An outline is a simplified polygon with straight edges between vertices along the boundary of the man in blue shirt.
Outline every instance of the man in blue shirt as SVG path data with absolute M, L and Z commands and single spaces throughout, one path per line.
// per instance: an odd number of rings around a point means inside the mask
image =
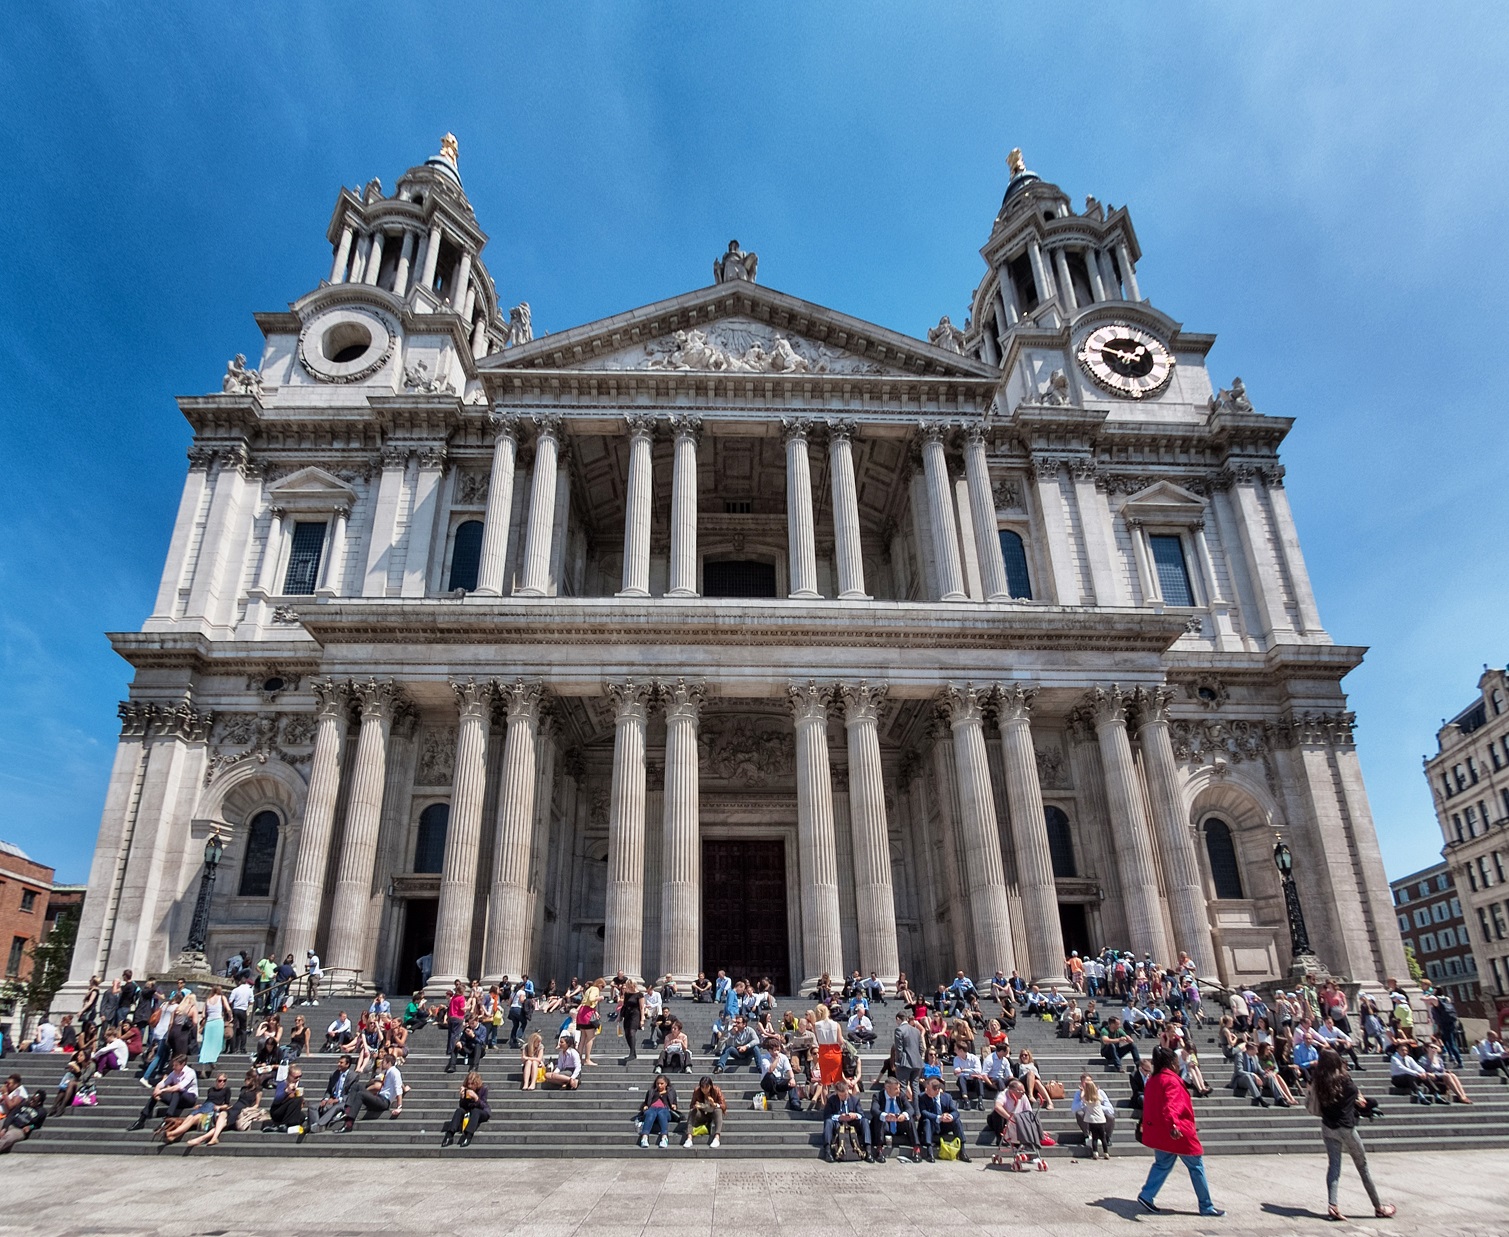
M 899 1081 L 893 1076 L 887 1078 L 884 1088 L 875 1094 L 871 1107 L 871 1144 L 876 1161 L 883 1164 L 886 1159 L 886 1144 L 889 1137 L 893 1147 L 901 1148 L 903 1135 L 912 1148 L 914 1162 L 920 1158 L 920 1142 L 915 1115 L 900 1089 Z
M 858 1137 L 863 1148 L 863 1158 L 867 1163 L 871 1160 L 869 1124 L 861 1110 L 859 1102 L 852 1093 L 847 1079 L 840 1078 L 834 1086 L 834 1091 L 824 1106 L 824 1149 L 832 1163 L 843 1159 L 843 1150 L 840 1140 L 841 1131 L 847 1130 L 850 1134 Z
M 944 1137 L 960 1139 L 961 1147 L 957 1158 L 962 1162 L 971 1162 L 965 1147 L 966 1135 L 959 1112 L 952 1095 L 944 1091 L 941 1078 L 929 1078 L 918 1103 L 918 1122 L 923 1155 L 931 1163 L 934 1159 L 934 1147 Z
M 978 995 L 974 984 L 965 974 L 964 970 L 958 970 L 955 978 L 948 988 L 954 1014 L 961 1014 L 968 1006 L 970 998 Z

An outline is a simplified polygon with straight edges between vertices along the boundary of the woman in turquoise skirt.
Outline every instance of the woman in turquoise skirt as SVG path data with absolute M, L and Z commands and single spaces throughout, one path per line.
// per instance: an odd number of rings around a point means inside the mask
M 206 999 L 201 1034 L 201 1046 L 198 1060 L 200 1065 L 215 1066 L 225 1046 L 225 1028 L 227 1019 L 231 1017 L 230 1007 L 219 986 L 212 986 Z

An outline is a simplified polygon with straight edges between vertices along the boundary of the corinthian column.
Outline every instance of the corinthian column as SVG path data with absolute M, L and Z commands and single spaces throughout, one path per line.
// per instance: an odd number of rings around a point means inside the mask
M 697 595 L 697 450 L 702 424 L 700 417 L 679 414 L 670 418 L 674 441 L 669 586 L 667 596 L 685 597 Z
M 525 953 L 529 928 L 529 888 L 536 782 L 536 732 L 544 689 L 540 683 L 520 680 L 497 689 L 507 719 L 501 787 L 498 799 L 493 868 L 483 962 L 484 980 L 492 983 L 504 974 L 516 979 L 529 966 Z
M 1094 688 L 1085 700 L 1094 720 L 1106 779 L 1107 799 L 1123 893 L 1131 950 L 1150 953 L 1155 961 L 1166 964 L 1174 961 L 1165 932 L 1150 829 L 1138 785 L 1126 725 L 1126 696 L 1115 684 L 1108 688 Z
M 786 452 L 790 597 L 806 599 L 817 598 L 813 501 L 808 444 L 810 422 L 804 419 L 783 421 Z
M 472 975 L 469 965 L 486 779 L 487 731 L 495 695 L 495 684 L 450 683 L 460 711 L 451 808 L 446 834 L 433 955 L 432 987 L 445 990 L 457 979 Z
M 609 815 L 608 864 L 604 932 L 604 972 L 610 976 L 621 970 L 627 975 L 639 977 L 643 966 L 643 929 L 645 846 L 645 805 L 646 789 L 645 746 L 649 704 L 654 692 L 652 683 L 633 679 L 603 684 L 615 710 L 615 739 Z
M 513 493 L 517 454 L 519 418 L 515 415 L 493 413 L 490 418 L 495 430 L 493 457 L 486 498 L 483 539 L 480 551 L 476 592 L 481 595 L 498 596 L 502 594 L 505 575 L 507 543 L 513 503 Z
M 1044 810 L 1029 717 L 1036 689 L 1010 683 L 998 690 L 998 720 L 1001 732 L 1006 796 L 1016 860 L 1019 893 L 1026 922 L 1031 977 L 1040 984 L 1062 986 L 1065 955 Z
M 878 713 L 888 689 L 885 685 L 874 685 L 862 680 L 856 683 L 840 683 L 837 689 L 844 703 L 850 777 L 850 808 L 854 854 L 854 871 L 861 969 L 874 971 L 887 984 L 894 982 L 899 970 L 894 897 L 892 887 L 888 827 L 878 735 Z
M 351 692 L 349 684 L 326 680 L 313 682 L 317 722 L 308 789 L 283 938 L 283 951 L 301 959 L 314 945 L 321 908 L 339 786 L 343 750 L 347 734 Z
M 956 521 L 942 438 L 945 426 L 938 422 L 923 422 L 921 428 L 921 445 L 930 522 L 941 600 L 967 600 L 964 589 Z M 990 525 L 994 526 L 994 514 L 992 510 Z
M 697 974 L 700 949 L 700 824 L 698 722 L 704 687 L 678 678 L 674 684 L 661 683 L 658 690 L 666 715 L 666 750 L 662 860 L 661 973 L 672 975 L 679 984 L 689 985 Z
M 1139 725 L 1138 732 L 1154 825 L 1160 842 L 1165 891 L 1168 898 L 1175 937 L 1174 948 L 1188 952 L 1201 977 L 1217 978 L 1215 954 L 1200 869 L 1183 802 L 1168 723 L 1168 706 L 1173 694 L 1164 687 L 1137 691 Z
M 629 414 L 626 419 L 630 433 L 630 454 L 625 500 L 625 529 L 622 571 L 622 588 L 618 595 L 626 597 L 649 597 L 650 534 L 651 518 L 653 417 L 641 414 Z
M 829 451 L 835 542 L 834 556 L 840 599 L 866 599 L 856 483 L 851 440 L 855 431 L 855 423 L 847 420 L 829 421 Z
M 966 428 L 964 456 L 971 512 L 983 590 L 986 600 L 1011 600 L 996 522 L 994 498 L 990 482 L 983 427 L 976 422 Z
M 347 810 L 345 831 L 337 875 L 330 925 L 327 966 L 338 969 L 361 970 L 366 953 L 367 910 L 370 905 L 386 776 L 386 749 L 395 710 L 402 698 L 397 684 L 391 680 L 380 682 L 373 680 L 353 686 L 360 703 L 361 718 L 356 758 Z
M 806 685 L 788 684 L 787 692 L 795 723 L 798 838 L 800 860 L 802 915 L 804 929 L 803 970 L 799 991 L 809 991 L 824 973 L 834 977 L 842 974 L 842 950 L 832 791 L 827 742 L 828 711 L 833 692 L 810 681 Z
M 561 428 L 561 418 L 553 416 L 535 416 L 534 420 L 539 432 L 536 440 L 521 581 L 514 593 L 525 596 L 545 596 L 549 592 L 552 539 L 556 513 L 556 495 Z
M 940 693 L 940 706 L 947 715 L 952 730 L 958 788 L 958 817 L 965 882 L 974 939 L 976 968 L 983 973 L 999 968 L 1007 973 L 1015 966 L 999 831 L 983 729 L 985 694 L 970 685 L 960 688 L 950 685 Z

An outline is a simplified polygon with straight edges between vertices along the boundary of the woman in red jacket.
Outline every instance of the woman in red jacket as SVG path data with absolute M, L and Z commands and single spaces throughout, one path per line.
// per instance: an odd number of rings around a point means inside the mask
M 1184 1162 L 1199 1203 L 1200 1215 L 1215 1217 L 1225 1214 L 1211 1200 L 1203 1164 L 1203 1149 L 1198 1139 L 1190 1096 L 1181 1081 L 1173 1051 L 1161 1045 L 1152 1054 L 1153 1071 L 1145 1086 L 1140 1138 L 1155 1154 L 1155 1160 L 1137 1200 L 1146 1211 L 1157 1214 L 1161 1210 L 1153 1202 L 1178 1158 Z

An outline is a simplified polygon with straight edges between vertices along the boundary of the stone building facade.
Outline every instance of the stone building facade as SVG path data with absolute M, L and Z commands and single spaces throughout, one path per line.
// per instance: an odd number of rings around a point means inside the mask
M 207 835 L 226 838 L 208 951 L 318 949 L 328 967 L 400 990 L 417 983 L 416 959 L 432 954 L 435 976 L 749 973 L 788 990 L 827 971 L 1060 975 L 1065 952 L 1112 944 L 1170 960 L 1188 950 L 1204 975 L 1236 983 L 1284 974 L 1290 949 L 1272 839 L 1287 838 L 1316 946 L 1335 972 L 1371 981 L 1405 970 L 1341 684 L 1364 650 L 1335 644 L 1319 622 L 1277 455 L 1291 420 L 1255 412 L 1239 380 L 1217 390 L 1203 364 L 1214 337 L 1188 331 L 1143 298 L 1129 213 L 1088 200 L 1083 212 L 1016 160 L 965 326 L 942 320 L 923 341 L 765 287 L 737 241 L 716 262 L 711 286 L 536 339 L 526 304 L 504 312 L 449 144 L 396 184 L 342 192 L 330 223 L 331 275 L 284 312 L 263 314 L 261 365 L 233 361 L 221 393 L 180 399 L 195 438 L 158 601 L 141 630 L 111 637 L 135 670 L 91 877 L 75 974 L 167 968 L 188 930 Z
M 1438 730 L 1438 753 L 1423 760 L 1444 841 L 1443 856 L 1462 902 L 1484 1001 L 1509 1007 L 1509 806 L 1509 674 L 1502 668 L 1485 668 L 1478 683 L 1478 698 Z

